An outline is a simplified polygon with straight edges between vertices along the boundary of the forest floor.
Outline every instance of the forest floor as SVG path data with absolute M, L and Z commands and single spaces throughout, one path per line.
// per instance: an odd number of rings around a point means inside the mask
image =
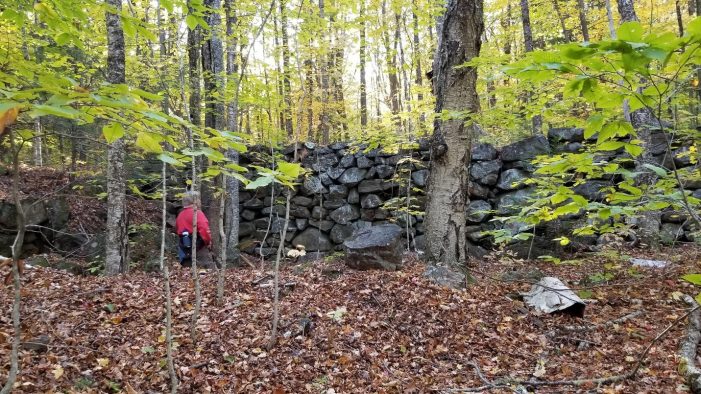
M 639 250 L 606 252 L 563 263 L 527 262 L 506 257 L 487 259 L 472 271 L 478 282 L 465 290 L 452 290 L 437 286 L 422 276 L 424 267 L 411 256 L 402 272 L 364 272 L 345 269 L 342 261 L 321 261 L 286 267 L 281 272 L 283 295 L 281 300 L 280 337 L 276 347 L 266 350 L 271 328 L 272 291 L 265 273 L 249 268 L 227 270 L 224 306 L 215 306 L 216 271 L 202 272 L 203 308 L 198 325 L 198 344 L 191 343 L 188 327 L 194 304 L 193 287 L 189 271 L 175 266 L 171 274 L 174 304 L 175 363 L 182 393 L 231 392 L 296 393 L 402 393 L 448 392 L 496 384 L 486 392 L 511 393 L 514 389 L 497 385 L 509 379 L 548 381 L 609 377 L 631 371 L 654 338 L 688 311 L 677 291 L 695 296 L 700 290 L 680 279 L 684 273 L 701 272 L 701 249 L 682 245 L 653 255 Z M 21 370 L 16 387 L 18 393 L 57 392 L 168 392 L 168 378 L 165 366 L 163 280 L 159 274 L 137 272 L 113 278 L 75 275 L 49 268 L 28 269 L 22 279 L 22 337 L 25 342 L 46 335 L 50 344 L 44 351 L 22 350 L 20 356 Z M 530 387 L 529 392 L 592 392 L 667 393 L 688 391 L 677 371 L 677 347 L 686 329 L 686 320 L 682 320 L 652 346 L 636 378 L 605 385 Z M 563 315 L 537 315 L 509 296 L 530 289 L 529 271 L 535 269 L 562 279 L 588 300 L 584 319 Z M 11 328 L 11 287 L 0 290 L 0 382 L 5 379 L 9 364 Z M 666 269 L 634 269 L 626 256 L 663 258 L 673 263 Z M 305 317 L 312 321 L 308 335 L 301 335 Z M 515 281 L 506 281 L 504 275 L 515 278 L 514 272 L 527 273 Z M 635 316 L 612 325 L 605 323 L 631 314 Z

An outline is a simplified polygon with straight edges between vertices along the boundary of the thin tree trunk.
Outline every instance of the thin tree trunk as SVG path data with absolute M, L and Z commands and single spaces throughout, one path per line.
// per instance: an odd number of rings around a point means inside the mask
M 172 332 L 172 306 L 169 270 L 169 266 L 165 260 L 165 252 L 167 216 L 167 165 L 164 161 L 162 164 L 162 220 L 161 235 L 160 264 L 164 279 L 165 302 L 166 316 L 165 327 L 166 343 L 167 367 L 170 379 L 171 389 L 171 394 L 177 393 L 178 379 L 174 367 L 174 361 L 172 351 L 173 347 Z
M 314 75 L 312 60 L 308 59 L 304 61 L 304 65 L 306 72 L 306 87 L 308 94 L 306 105 L 307 117 L 307 140 L 314 140 L 314 118 L 313 103 Z
M 435 121 L 435 128 L 432 143 L 432 155 L 425 223 L 426 229 L 426 257 L 429 262 L 462 265 L 467 259 L 466 221 L 465 208 L 468 202 L 468 190 L 470 153 L 475 124 L 466 124 L 462 117 L 443 120 L 438 116 Z M 454 68 L 479 55 L 483 30 L 483 0 L 449 0 L 446 6 L 446 10 L 439 27 L 439 41 L 433 65 L 433 90 L 436 96 L 436 113 L 451 112 L 477 112 L 479 108 L 479 100 L 476 89 L 477 72 L 475 68 Z
M 42 138 L 42 128 L 41 117 L 37 117 L 34 121 L 35 131 L 35 135 L 33 139 L 33 155 L 34 165 L 39 167 L 43 166 L 43 158 L 42 151 L 43 147 Z
M 636 21 L 639 21 L 639 18 L 638 18 L 634 8 L 634 0 L 617 0 L 618 11 L 621 17 L 621 23 Z
M 10 369 L 7 380 L 5 384 L 0 391 L 0 394 L 8 394 L 12 392 L 19 368 L 19 359 L 18 355 L 21 336 L 20 316 L 21 294 L 21 285 L 19 273 L 19 260 L 21 256 L 25 233 L 26 229 L 25 224 L 25 215 L 20 194 L 19 154 L 22 146 L 16 146 L 15 141 L 15 134 L 12 128 L 9 135 L 13 160 L 13 176 L 12 193 L 17 213 L 16 217 L 17 233 L 12 248 L 13 305 L 11 315 L 13 323 L 13 334 L 11 351 L 10 356 Z
M 393 47 L 388 34 L 389 26 L 385 0 L 383 0 L 381 5 L 383 29 L 382 36 L 385 52 L 385 62 L 387 69 L 387 74 L 389 85 L 389 98 L 390 108 L 396 123 L 398 130 L 401 128 L 401 122 L 399 118 L 400 107 L 399 86 L 399 81 L 397 73 L 396 54 L 396 46 Z M 395 33 L 399 29 L 396 26 Z M 397 41 L 395 36 L 395 45 Z
M 415 71 L 415 77 L 414 82 L 415 86 L 419 88 L 417 95 L 417 105 L 420 107 L 424 99 L 423 93 L 420 88 L 422 85 L 423 73 L 421 64 L 421 60 L 419 28 L 419 22 L 417 10 L 416 0 L 414 0 L 412 5 L 413 41 L 413 51 Z M 419 134 L 423 134 L 425 127 L 425 115 L 421 110 L 419 117 L 417 127 Z
M 530 17 L 530 10 L 528 0 L 521 0 L 520 4 L 521 8 L 522 25 L 524 40 L 524 44 L 526 52 L 530 52 L 534 50 L 533 36 L 532 33 Z M 539 114 L 532 117 L 532 128 L 533 134 L 537 134 L 541 132 L 542 128 L 542 118 Z M 528 101 L 530 102 L 532 98 L 532 93 L 529 92 L 528 97 Z
M 328 144 L 330 140 L 330 128 L 329 103 L 330 99 L 329 78 L 329 70 L 326 62 L 322 60 L 316 63 L 318 63 L 320 67 L 321 87 L 321 101 L 320 128 L 321 142 L 324 144 Z M 320 18 L 323 22 L 326 18 L 325 13 L 325 5 L 324 0 L 319 0 L 319 12 Z M 328 46 L 328 44 L 324 42 L 322 46 Z M 322 42 L 324 41 L 322 37 Z
M 572 42 L 573 40 L 572 34 L 571 30 L 567 29 L 566 24 L 566 16 L 562 12 L 558 0 L 553 0 L 553 5 L 560 23 L 563 36 L 566 43 Z
M 290 69 L 290 53 L 288 40 L 287 23 L 287 12 L 285 0 L 279 0 L 279 5 L 281 28 L 282 50 L 282 61 L 284 105 L 283 113 L 284 117 L 284 128 L 288 137 L 291 138 L 293 133 L 293 126 L 291 110 L 291 92 Z
M 126 180 L 124 166 L 126 151 L 124 139 L 120 138 L 107 145 L 107 212 L 106 235 L 105 270 L 106 275 L 113 275 L 128 271 L 128 244 L 127 221 L 126 192 Z M 125 70 L 125 46 L 123 29 L 120 14 L 122 6 L 122 0 L 107 0 L 107 4 L 118 12 L 114 14 L 108 10 L 106 16 L 108 50 L 107 63 L 107 81 L 112 84 L 122 84 L 126 83 Z
M 679 33 L 679 35 L 681 38 L 684 34 L 683 17 L 679 0 L 675 0 L 675 8 L 676 14 Z
M 364 131 L 368 123 L 367 96 L 366 69 L 366 49 L 367 45 L 366 32 L 366 9 L 365 0 L 360 0 L 360 8 L 359 17 L 361 25 L 360 26 L 359 60 L 360 74 L 360 118 L 362 131 Z
M 589 36 L 588 24 L 586 16 L 586 8 L 584 0 L 578 0 L 578 11 L 583 40 L 585 42 L 589 42 L 590 39 Z
M 609 33 L 612 39 L 616 39 L 617 38 L 617 34 L 615 28 L 612 10 L 611 1 L 612 0 L 605 0 L 606 9 L 607 13 L 607 18 L 609 30 Z
M 510 31 L 511 25 L 511 19 L 512 17 L 511 12 L 512 6 L 510 0 L 507 4 L 506 12 L 503 18 L 501 18 L 500 22 L 502 29 L 510 32 L 506 36 L 506 40 L 503 47 L 504 54 L 511 55 L 511 48 L 512 36 Z

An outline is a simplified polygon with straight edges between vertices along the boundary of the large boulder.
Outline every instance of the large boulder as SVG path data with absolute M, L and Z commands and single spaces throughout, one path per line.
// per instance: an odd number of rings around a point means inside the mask
M 499 176 L 499 172 L 502 166 L 502 162 L 499 160 L 492 160 L 490 161 L 485 161 L 473 163 L 470 169 L 470 175 L 473 179 L 482 184 L 487 185 L 492 185 L 496 184 Z
M 427 277 L 430 280 L 441 286 L 456 289 L 460 289 L 465 288 L 466 283 L 467 283 L 465 274 L 461 272 L 456 268 L 448 267 L 440 265 L 434 265 L 432 264 L 427 266 L 423 276 Z
M 527 188 L 499 195 L 496 200 L 496 213 L 500 215 L 514 214 L 520 211 L 521 207 L 525 206 L 529 201 L 529 199 L 534 197 L 534 188 Z
M 501 153 L 501 159 L 504 161 L 510 161 L 529 160 L 534 158 L 539 155 L 551 153 L 550 146 L 547 139 L 541 135 L 537 135 L 512 144 L 504 147 Z
M 303 184 L 301 189 L 304 194 L 308 195 L 321 194 L 328 193 L 328 189 L 323 185 L 319 177 L 314 176 L 310 176 L 304 180 Z
M 344 184 L 353 186 L 361 182 L 364 178 L 367 170 L 354 167 L 346 169 L 343 174 L 338 178 L 338 182 Z
M 429 174 L 429 170 L 427 169 L 421 169 L 423 170 L 414 171 L 411 176 L 413 184 L 419 187 L 425 187 L 427 184 L 427 182 Z
M 584 130 L 581 128 L 564 127 L 566 128 L 553 128 L 549 129 L 548 134 L 548 138 L 552 143 L 569 142 L 582 142 L 584 139 Z
M 472 200 L 468 205 L 466 211 L 466 216 L 468 221 L 474 223 L 480 223 L 485 221 L 490 215 L 492 208 L 488 201 L 480 200 Z
M 499 178 L 497 185 L 498 188 L 504 190 L 516 190 L 522 188 L 524 185 L 524 181 L 529 177 L 528 173 L 522 170 L 513 168 L 502 172 Z
M 391 223 L 364 228 L 357 231 L 348 239 L 343 244 L 347 254 L 346 265 L 351 268 L 364 270 L 371 269 L 398 270 L 401 267 L 403 251 L 401 237 L 402 229 L 397 225 Z
M 494 160 L 497 156 L 497 150 L 490 144 L 482 143 L 473 146 L 471 150 L 471 159 L 475 161 L 483 161 Z
M 327 235 L 322 232 L 317 228 L 310 227 L 297 235 L 292 241 L 292 245 L 304 245 L 307 251 L 329 251 L 333 249 L 333 244 Z
M 360 217 L 360 213 L 358 208 L 349 204 L 346 204 L 336 209 L 329 214 L 330 219 L 331 219 L 337 223 L 344 225 L 349 223 L 359 218 Z

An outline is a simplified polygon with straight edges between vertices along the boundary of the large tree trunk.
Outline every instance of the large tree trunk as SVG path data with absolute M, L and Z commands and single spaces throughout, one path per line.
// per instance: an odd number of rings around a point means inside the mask
M 226 15 L 227 45 L 227 57 L 226 72 L 229 83 L 234 82 L 235 93 L 234 99 L 227 104 L 227 129 L 233 132 L 238 132 L 238 119 L 239 115 L 238 102 L 239 82 L 238 67 L 236 61 L 236 51 L 238 43 L 234 30 L 237 20 L 236 11 L 232 4 L 233 0 L 225 0 Z M 232 177 L 228 177 L 226 183 L 226 192 L 227 200 L 225 208 L 226 232 L 226 254 L 227 258 L 235 261 L 238 259 L 239 227 L 240 212 L 239 211 L 239 181 Z M 229 149 L 226 153 L 227 158 L 234 163 L 239 163 L 239 152 L 233 149 Z M 226 264 L 227 259 L 223 259 L 222 264 Z
M 584 0 L 578 0 L 578 11 L 582 36 L 584 42 L 588 42 L 590 38 L 589 37 L 588 23 L 586 17 L 586 9 L 585 5 Z
M 522 27 L 524 39 L 524 44 L 526 52 L 531 52 L 534 48 L 533 38 L 531 26 L 530 15 L 530 10 L 528 0 L 521 0 L 520 3 L 521 9 L 522 23 Z M 532 128 L 533 134 L 537 134 L 541 131 L 542 127 L 542 118 L 539 114 L 532 117 Z M 530 92 L 528 96 L 528 101 L 532 100 Z
M 205 16 L 206 21 L 210 28 L 206 39 L 202 44 L 202 57 L 205 100 L 206 105 L 205 122 L 206 127 L 218 130 L 225 130 L 225 113 L 223 101 L 224 91 L 224 68 L 221 18 L 219 13 L 221 6 L 221 0 L 205 0 L 204 4 L 208 10 Z M 219 223 L 220 218 L 223 214 L 214 195 L 214 186 L 208 182 L 201 187 L 202 191 L 203 210 L 213 223 Z M 213 236 L 213 249 L 218 256 L 221 252 L 222 241 L 219 237 Z M 203 162 L 203 170 L 205 170 Z
M 126 197 L 126 180 L 124 166 L 124 162 L 126 154 L 124 139 L 120 138 L 109 144 L 107 148 L 107 211 L 106 234 L 105 269 L 106 275 L 114 275 L 128 270 L 128 243 Z M 121 0 L 107 0 L 108 5 L 115 9 L 118 13 L 106 12 L 106 19 L 108 48 L 107 65 L 107 81 L 112 84 L 122 84 L 126 83 L 125 70 L 125 46 L 124 35 L 120 15 L 122 4 Z
M 474 124 L 466 124 L 463 118 L 441 120 L 440 115 L 435 121 L 432 149 L 431 165 L 425 223 L 426 229 L 426 257 L 429 262 L 451 264 L 464 264 L 467 258 L 466 221 L 465 211 L 468 201 L 468 189 L 471 140 L 474 130 Z M 483 30 L 483 0 L 449 0 L 439 28 L 439 41 L 433 64 L 433 87 L 436 98 L 436 113 L 449 112 L 477 112 L 479 108 L 479 101 L 476 90 L 477 72 L 475 68 L 454 68 L 479 55 Z
M 360 8 L 359 17 L 361 25 L 360 26 L 359 60 L 360 72 L 360 118 L 362 131 L 364 131 L 368 123 L 367 96 L 366 69 L 366 56 L 367 38 L 366 40 L 365 0 L 360 0 Z
M 632 125 L 636 130 L 639 138 L 642 142 L 643 150 L 642 154 L 636 158 L 636 171 L 639 174 L 636 179 L 637 184 L 652 187 L 656 181 L 656 174 L 645 167 L 645 164 L 657 165 L 650 150 L 652 144 L 651 129 L 656 123 L 655 117 L 649 108 L 642 108 L 630 113 L 630 121 Z M 654 248 L 659 247 L 659 237 L 660 217 L 659 212 L 644 212 L 637 218 L 637 225 L 638 229 L 637 234 L 642 242 Z M 633 0 L 617 0 L 617 4 L 622 23 L 639 21 L 634 8 Z M 627 106 L 627 101 L 623 106 Z

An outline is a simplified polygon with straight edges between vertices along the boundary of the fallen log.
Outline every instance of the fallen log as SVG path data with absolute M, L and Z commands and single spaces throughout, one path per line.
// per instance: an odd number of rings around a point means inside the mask
M 701 370 L 697 367 L 695 362 L 698 344 L 701 340 L 701 310 L 698 303 L 694 299 L 688 295 L 683 295 L 682 299 L 693 309 L 688 318 L 689 322 L 685 336 L 681 340 L 678 352 L 680 359 L 678 371 L 684 378 L 692 393 L 701 393 Z

